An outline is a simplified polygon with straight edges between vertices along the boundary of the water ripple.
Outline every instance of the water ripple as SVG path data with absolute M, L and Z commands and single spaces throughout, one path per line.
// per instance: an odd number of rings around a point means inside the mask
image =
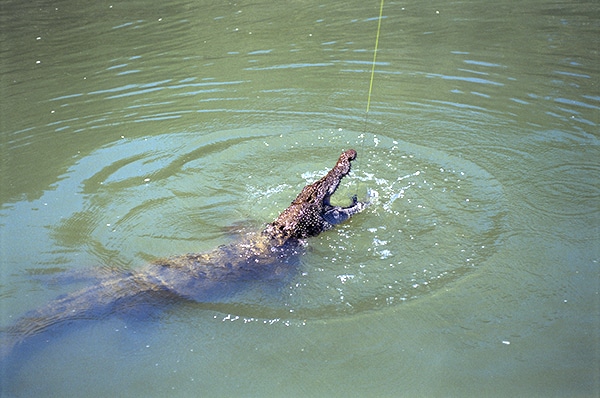
M 370 146 L 359 150 L 359 157 L 354 172 L 342 183 L 332 203 L 346 204 L 353 193 L 363 196 L 368 189 L 374 203 L 367 211 L 341 227 L 310 241 L 311 250 L 301 258 L 302 266 L 293 283 L 266 299 L 263 288 L 253 289 L 228 301 L 210 304 L 213 308 L 246 316 L 319 318 L 342 313 L 366 311 L 415 299 L 436 292 L 475 270 L 495 252 L 505 230 L 503 189 L 495 178 L 477 165 L 436 150 L 380 136 L 365 136 Z M 303 186 L 324 174 L 335 159 L 331 154 L 331 147 L 346 148 L 359 136 L 356 132 L 337 130 L 314 132 L 290 132 L 284 135 L 274 135 L 267 131 L 250 129 L 215 132 L 211 135 L 172 134 L 144 139 L 123 140 L 105 147 L 80 160 L 69 172 L 65 182 L 81 186 L 83 206 L 55 227 L 53 236 L 59 246 L 86 251 L 104 264 L 114 263 L 122 268 L 172 254 L 208 250 L 224 242 L 222 229 L 239 221 L 268 222 L 284 209 Z M 308 149 L 299 144 L 306 135 L 319 139 Z M 287 176 L 275 171 L 280 164 L 286 164 Z M 238 178 L 240 168 L 244 168 L 247 179 Z M 289 158 L 298 160 L 289 166 Z

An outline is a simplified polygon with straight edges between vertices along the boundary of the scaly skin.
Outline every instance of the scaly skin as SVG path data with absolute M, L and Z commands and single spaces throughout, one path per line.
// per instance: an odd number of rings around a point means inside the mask
M 6 342 L 1 349 L 0 358 L 10 353 L 16 345 L 56 325 L 81 319 L 98 319 L 137 305 L 152 305 L 184 299 L 199 302 L 216 302 L 235 293 L 247 281 L 284 279 L 294 271 L 288 260 L 297 253 L 303 239 L 316 236 L 364 209 L 368 205 L 353 198 L 352 205 L 344 208 L 330 205 L 330 199 L 344 176 L 350 172 L 351 163 L 356 157 L 356 151 L 351 149 L 341 154 L 336 164 L 328 174 L 314 183 L 306 186 L 288 208 L 283 211 L 276 220 L 266 226 L 263 231 L 250 234 L 231 244 L 222 246 L 208 253 L 183 255 L 156 261 L 137 270 L 108 277 L 94 285 L 55 299 L 44 306 L 28 313 L 8 329 Z

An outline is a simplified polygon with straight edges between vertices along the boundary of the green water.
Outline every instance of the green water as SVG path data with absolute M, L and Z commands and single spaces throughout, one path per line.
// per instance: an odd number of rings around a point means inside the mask
M 254 290 L 219 308 L 207 309 L 191 304 L 176 306 L 148 320 L 118 316 L 72 325 L 61 333 L 50 333 L 2 368 L 1 396 L 459 396 L 597 396 L 600 391 L 600 276 L 600 139 L 600 9 L 597 2 L 524 1 L 520 2 L 386 2 L 368 123 L 365 115 L 379 4 L 361 1 L 317 2 L 288 2 L 24 2 L 1 2 L 0 197 L 0 326 L 8 326 L 23 313 L 86 284 L 64 276 L 91 269 L 133 269 L 159 257 L 211 249 L 232 239 L 232 228 L 258 228 L 278 215 L 306 184 L 324 175 L 344 149 L 356 148 L 359 158 L 333 200 L 346 205 L 352 194 L 377 196 L 372 206 L 346 224 L 309 241 L 297 277 L 277 291 Z

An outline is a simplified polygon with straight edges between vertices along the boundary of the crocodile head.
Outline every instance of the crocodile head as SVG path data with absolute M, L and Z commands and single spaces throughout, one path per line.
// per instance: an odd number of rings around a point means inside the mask
M 283 211 L 275 221 L 267 225 L 264 233 L 274 238 L 284 241 L 291 239 L 301 239 L 317 235 L 333 226 L 346 220 L 354 214 L 364 209 L 368 205 L 353 198 L 353 202 L 349 207 L 332 206 L 329 199 L 335 192 L 341 181 L 351 170 L 351 161 L 356 159 L 357 151 L 350 149 L 341 154 L 335 166 L 321 179 L 305 187 L 287 209 Z

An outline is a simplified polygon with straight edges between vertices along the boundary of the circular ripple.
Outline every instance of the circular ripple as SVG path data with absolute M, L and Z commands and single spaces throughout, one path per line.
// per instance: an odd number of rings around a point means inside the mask
M 495 252 L 506 229 L 504 223 L 506 209 L 502 187 L 494 177 L 475 164 L 436 150 L 382 137 L 369 136 L 361 150 L 361 144 L 356 145 L 359 155 L 353 173 L 347 178 L 337 194 L 338 198 L 358 192 L 364 196 L 369 189 L 375 197 L 373 205 L 363 214 L 332 232 L 321 236 L 310 243 L 311 250 L 302 259 L 302 273 L 284 292 L 286 297 L 279 303 L 290 315 L 302 318 L 330 316 L 337 313 L 354 313 L 399 303 L 441 290 L 450 283 L 475 269 Z M 323 147 L 311 148 L 320 158 L 333 157 L 331 145 L 324 143 Z M 312 181 L 326 170 L 315 175 L 309 174 L 306 181 Z M 339 133 L 343 137 L 355 137 L 354 133 Z M 275 312 L 272 316 L 283 316 L 282 312 Z
M 225 242 L 223 237 L 230 234 L 227 228 L 240 222 L 259 228 L 276 217 L 307 183 L 313 182 L 329 170 L 343 150 L 353 147 L 359 152 L 353 171 L 343 182 L 332 200 L 334 204 L 348 204 L 353 193 L 365 198 L 369 191 L 373 203 L 365 212 L 337 228 L 309 241 L 306 253 L 300 257 L 299 271 L 288 285 L 271 287 L 257 286 L 223 303 L 211 303 L 210 308 L 247 317 L 325 318 L 337 314 L 354 313 L 396 304 L 438 291 L 473 270 L 495 252 L 503 234 L 505 208 L 502 187 L 494 177 L 475 164 L 436 150 L 380 136 L 367 136 L 361 140 L 356 132 L 337 130 L 275 132 L 257 129 L 240 129 L 204 135 L 184 133 L 120 142 L 103 148 L 82 159 L 69 171 L 69 177 L 82 189 L 82 206 L 56 228 L 54 236 L 62 245 L 67 240 L 101 258 L 101 263 L 136 267 L 154 258 L 189 252 L 207 251 Z M 74 224 L 82 222 L 80 235 L 73 237 Z

